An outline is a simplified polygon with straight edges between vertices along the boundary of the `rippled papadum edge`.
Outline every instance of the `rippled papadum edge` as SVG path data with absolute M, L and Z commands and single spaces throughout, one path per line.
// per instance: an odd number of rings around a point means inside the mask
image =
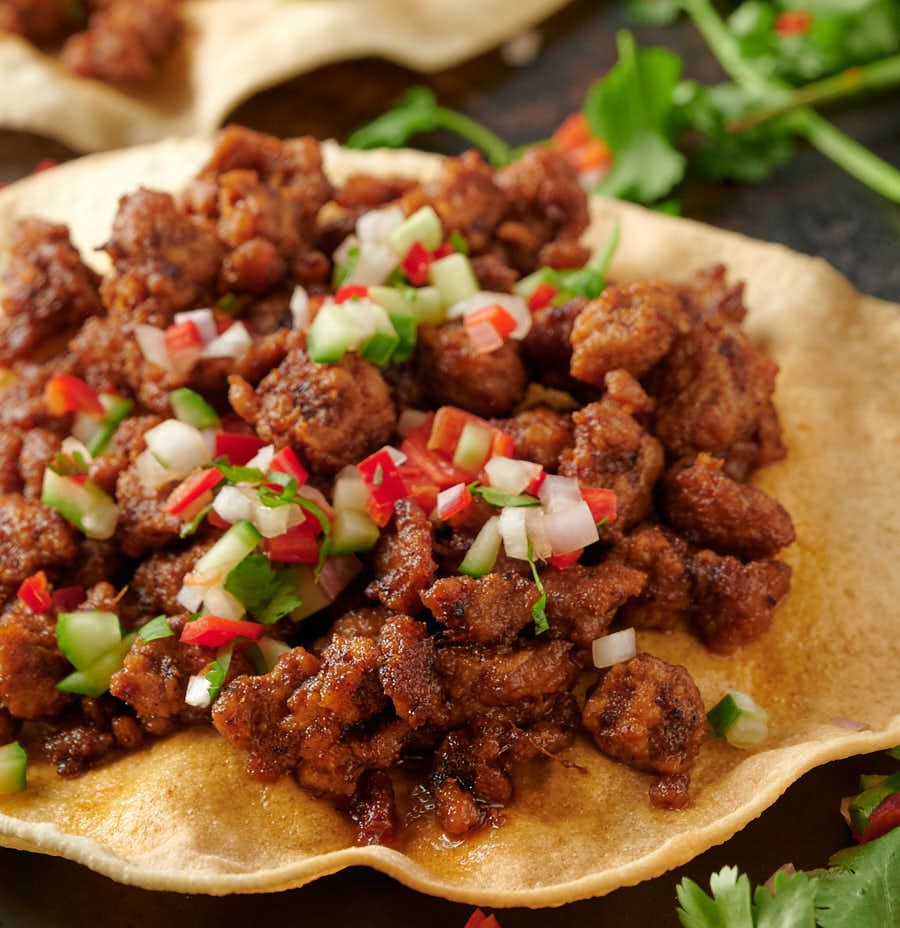
M 145 87 L 128 92 L 106 83 L 77 77 L 60 65 L 56 56 L 43 53 L 21 38 L 0 33 L 0 126 L 31 131 L 57 138 L 78 151 L 89 152 L 128 146 L 180 135 L 211 134 L 234 107 L 260 90 L 332 62 L 366 56 L 382 57 L 423 72 L 438 71 L 481 53 L 555 12 L 566 0 L 294 0 L 190 0 L 184 5 L 188 36 L 157 77 Z
M 792 782 L 819 763 L 900 743 L 900 641 L 895 633 L 900 595 L 900 573 L 895 570 L 900 510 L 895 492 L 900 482 L 900 318 L 897 306 L 860 295 L 826 263 L 771 245 L 618 202 L 595 200 L 589 242 L 603 242 L 617 217 L 622 221 L 621 243 L 612 268 L 613 278 L 685 277 L 693 268 L 723 260 L 747 285 L 749 331 L 781 365 L 776 398 L 790 450 L 789 460 L 759 474 L 757 483 L 777 496 L 794 515 L 799 541 L 785 553 L 794 568 L 793 590 L 768 635 L 729 658 L 714 657 L 687 633 L 639 632 L 640 647 L 689 668 L 709 706 L 730 686 L 751 692 L 771 713 L 771 737 L 755 751 L 738 751 L 710 737 L 704 745 L 693 778 L 693 806 L 682 812 L 656 811 L 647 800 L 648 776 L 606 759 L 582 740 L 565 756 L 589 769 L 586 774 L 554 762 L 534 763 L 516 775 L 516 797 L 504 825 L 457 844 L 444 839 L 428 814 L 414 819 L 403 849 L 355 848 L 346 818 L 297 788 L 289 777 L 268 786 L 245 777 L 243 753 L 233 750 L 211 730 L 190 729 L 72 780 L 62 780 L 45 764 L 34 764 L 27 792 L 0 800 L 0 843 L 69 857 L 118 880 L 149 888 L 218 894 L 286 889 L 354 864 L 368 864 L 421 891 L 486 906 L 554 906 L 654 877 L 728 838 L 775 801 Z M 105 240 L 118 194 L 145 185 L 174 189 L 186 181 L 208 154 L 208 143 L 187 140 L 86 158 L 21 182 L 0 194 L 0 242 L 16 216 L 31 211 L 69 222 L 82 249 Z M 326 161 L 335 179 L 357 170 L 425 176 L 438 170 L 439 158 L 411 152 L 352 153 L 326 145 Z M 847 730 L 847 720 L 870 726 L 864 731 Z

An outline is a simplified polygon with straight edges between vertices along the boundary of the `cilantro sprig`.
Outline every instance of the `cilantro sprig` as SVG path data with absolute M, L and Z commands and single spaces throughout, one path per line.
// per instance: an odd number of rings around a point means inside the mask
M 546 613 L 547 594 L 534 561 L 531 542 L 529 540 L 528 547 L 528 562 L 530 566 L 535 584 L 540 594 L 539 598 L 532 607 L 532 615 L 536 634 L 541 634 L 549 629 Z
M 468 488 L 471 493 L 481 496 L 488 504 L 499 508 L 512 507 L 523 508 L 540 506 L 540 499 L 528 494 L 509 494 L 492 487 L 482 485 L 476 481 L 468 484 Z

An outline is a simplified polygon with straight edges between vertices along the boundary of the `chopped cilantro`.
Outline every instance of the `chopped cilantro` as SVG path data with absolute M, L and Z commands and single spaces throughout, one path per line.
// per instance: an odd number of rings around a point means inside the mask
M 480 485 L 477 481 L 468 485 L 470 492 L 481 496 L 488 504 L 498 507 L 536 507 L 540 505 L 540 501 L 536 497 L 526 494 L 509 494 L 491 487 Z
M 373 485 L 377 486 L 381 486 L 383 482 L 383 471 L 382 467 L 379 463 L 374 471 L 373 480 Z
M 297 495 L 298 485 L 296 479 L 285 474 L 278 474 L 278 477 L 288 478 L 282 483 L 281 479 L 274 480 L 284 488 L 279 493 L 265 486 L 260 486 L 258 490 L 259 499 L 264 505 L 270 508 L 275 508 L 292 503 L 297 501 Z M 272 472 L 274 478 L 277 472 Z
M 212 509 L 214 504 L 210 503 L 198 512 L 194 519 L 189 522 L 182 523 L 179 533 L 181 538 L 188 537 L 196 533 L 205 518 Z
M 549 626 L 546 615 L 546 611 L 547 595 L 534 561 L 532 547 L 529 540 L 528 547 L 528 562 L 530 566 L 535 583 L 540 593 L 540 597 L 532 607 L 532 615 L 536 634 L 540 634 L 548 630 Z
M 596 299 L 606 287 L 606 276 L 608 268 L 619 242 L 621 225 L 617 219 L 613 229 L 605 245 L 595 253 L 584 268 L 569 270 L 558 270 L 550 268 L 542 268 L 538 273 L 540 281 L 549 283 L 558 290 L 557 298 L 560 302 L 576 296 L 584 296 L 590 299 Z
M 357 245 L 353 245 L 347 251 L 345 260 L 335 265 L 333 273 L 333 278 L 332 282 L 334 291 L 340 289 L 352 275 L 359 257 L 360 250 Z
M 81 453 L 77 451 L 67 453 L 58 452 L 55 456 L 51 469 L 60 476 L 66 477 L 77 476 L 82 476 L 88 474 L 89 470 L 87 463 Z
M 230 292 L 222 296 L 217 303 L 217 307 L 227 312 L 237 308 L 238 306 L 238 298 L 234 293 Z
M 236 597 L 248 611 L 263 624 L 270 624 L 277 621 L 300 606 L 302 602 L 295 585 L 286 571 L 277 571 L 262 553 L 251 553 L 229 572 L 224 585 L 226 590 Z
M 230 666 L 233 650 L 233 641 L 221 648 L 216 658 L 210 665 L 210 669 L 204 675 L 209 685 L 209 694 L 210 702 L 214 701 L 223 685 Z
M 681 0 L 626 0 L 625 5 L 626 14 L 631 21 L 637 24 L 659 26 L 668 25 L 677 19 L 681 11 Z
M 449 242 L 457 252 L 467 255 L 469 254 L 468 244 L 465 238 L 458 232 L 454 231 L 449 237 Z
M 263 482 L 266 478 L 265 474 L 259 469 L 243 466 L 238 466 L 230 465 L 227 458 L 223 456 L 214 461 L 212 466 L 219 470 L 225 478 L 228 484 L 232 485 L 241 483 L 258 484 Z
M 138 635 L 142 640 L 147 641 L 173 636 L 173 632 L 168 623 L 168 617 L 165 615 L 159 615 L 142 626 L 138 631 Z

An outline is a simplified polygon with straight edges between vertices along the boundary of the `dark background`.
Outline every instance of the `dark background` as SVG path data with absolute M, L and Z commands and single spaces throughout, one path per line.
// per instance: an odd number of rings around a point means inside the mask
M 233 113 L 230 120 L 282 136 L 305 134 L 344 139 L 353 128 L 379 114 L 410 85 L 425 82 L 434 89 L 443 104 L 461 110 L 491 127 L 513 145 L 549 136 L 567 114 L 579 108 L 588 85 L 615 62 L 614 32 L 628 24 L 618 4 L 578 0 L 539 27 L 543 42 L 537 61 L 523 68 L 509 67 L 497 51 L 426 78 L 386 61 L 360 60 L 328 66 L 251 98 Z M 434 928 L 462 928 L 472 907 L 423 896 L 373 871 L 354 868 L 295 891 L 273 895 L 214 898 L 148 892 L 120 886 L 69 862 L 6 850 L 0 851 L 0 926 L 171 926 L 264 924 L 283 920 L 379 928 L 401 924 L 426 924 Z M 803 148 L 763 184 L 713 186 L 691 177 L 681 191 L 684 215 L 826 258 L 866 292 L 900 302 L 900 207 L 874 194 L 809 148 Z M 887 772 L 897 766 L 882 754 L 834 762 L 806 775 L 769 811 L 724 845 L 653 881 L 554 910 L 507 910 L 499 913 L 503 928 L 605 925 L 677 926 L 675 886 L 686 875 L 706 886 L 710 872 L 734 863 L 760 883 L 787 860 L 804 869 L 824 866 L 830 854 L 851 842 L 838 810 L 840 797 L 856 792 L 859 773 Z M 900 165 L 900 103 L 894 91 L 828 109 L 837 125 L 893 164 Z M 668 44 L 685 58 L 685 76 L 709 82 L 723 79 L 717 65 L 688 21 L 664 28 L 634 27 L 640 44 Z M 0 180 L 12 180 L 27 173 L 43 158 L 67 159 L 74 154 L 56 142 L 23 133 L 0 131 Z M 418 138 L 417 145 L 454 154 L 465 146 L 452 136 L 437 133 Z

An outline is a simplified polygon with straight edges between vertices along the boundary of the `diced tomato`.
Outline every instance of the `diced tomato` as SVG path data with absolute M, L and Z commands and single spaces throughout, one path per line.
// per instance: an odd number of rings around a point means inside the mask
M 207 518 L 208 522 L 214 527 L 224 529 L 230 528 L 232 524 L 224 519 L 213 509 L 208 513 Z
M 179 641 L 210 647 L 218 647 L 230 641 L 239 636 L 258 641 L 262 631 L 262 625 L 258 623 L 249 621 L 236 621 L 212 615 L 204 615 L 185 624 Z
M 535 312 L 549 305 L 558 292 L 557 288 L 551 283 L 544 281 L 539 284 L 532 294 L 528 302 L 528 307 L 531 312 Z
M 590 508 L 592 516 L 595 522 L 599 522 L 605 519 L 610 523 L 616 520 L 616 499 L 615 492 L 609 489 L 581 487 L 581 495 Z
M 469 475 L 459 469 L 454 467 L 451 462 L 438 454 L 427 449 L 428 436 L 430 432 L 430 426 L 427 422 L 425 426 L 410 431 L 399 449 L 407 456 L 407 465 L 416 468 L 435 484 L 437 489 L 443 489 L 456 483 L 463 482 L 469 479 Z
M 407 464 L 399 466 L 398 470 L 406 488 L 406 497 L 414 501 L 428 514 L 434 510 L 440 488 L 425 471 L 414 465 Z
M 448 241 L 444 241 L 439 247 L 432 252 L 432 259 L 437 260 L 448 256 L 457 252 L 457 249 Z
M 470 328 L 485 322 L 489 323 L 498 333 L 502 338 L 506 338 L 515 330 L 517 323 L 514 317 L 499 304 L 494 304 L 466 315 L 464 321 L 466 326 Z
M 83 487 L 87 482 L 89 477 L 85 474 L 78 475 L 74 475 L 66 478 L 70 480 Z
M 500 429 L 492 427 L 493 436 L 490 454 L 489 457 L 497 456 L 510 457 L 514 456 L 515 441 L 513 437 Z
M 368 287 L 361 285 L 348 285 L 338 289 L 333 298 L 334 302 L 339 304 L 352 299 L 360 299 L 368 297 Z
M 73 611 L 87 598 L 83 587 L 79 586 L 72 586 L 55 590 L 52 594 L 52 598 L 53 602 L 60 611 Z
M 47 577 L 43 571 L 39 571 L 22 582 L 17 595 L 34 613 L 39 614 L 45 613 L 50 607 L 52 601 L 48 586 Z
M 565 569 L 575 564 L 579 559 L 584 549 L 580 548 L 575 551 L 560 555 L 549 556 L 548 560 L 551 565 L 559 569 Z
M 380 526 L 385 526 L 390 519 L 395 501 L 405 497 L 406 489 L 397 467 L 387 449 L 381 449 L 360 462 L 357 467 L 369 492 L 367 508 L 374 521 Z
M 775 31 L 778 36 L 785 37 L 805 34 L 811 29 L 813 22 L 813 16 L 808 10 L 800 9 L 795 9 L 782 12 L 775 19 Z
M 566 155 L 578 173 L 584 173 L 610 167 L 613 158 L 611 149 L 605 141 L 598 139 L 592 139 L 588 143 L 573 150 Z
M 219 432 L 215 434 L 214 453 L 216 458 L 225 456 L 232 466 L 243 466 L 254 457 L 261 448 L 265 446 L 264 442 L 254 435 L 229 432 Z
M 545 471 L 542 469 L 533 480 L 527 485 L 525 492 L 532 495 L 537 495 L 547 475 Z
M 576 112 L 567 117 L 552 136 L 553 141 L 558 148 L 563 151 L 570 151 L 589 142 L 593 137 L 588 120 L 583 112 Z
M 896 827 L 900 827 L 900 791 L 886 797 L 873 811 L 869 817 L 870 826 L 863 835 L 857 837 L 860 843 L 866 843 L 885 834 Z
M 165 342 L 168 353 L 171 358 L 202 348 L 204 344 L 203 338 L 194 322 L 190 319 L 169 326 L 165 331 Z
M 104 416 L 106 411 L 94 390 L 79 378 L 72 375 L 62 374 L 51 377 L 45 387 L 45 399 L 49 410 L 52 415 L 59 416 L 71 411 L 82 412 L 98 417 Z
M 209 468 L 198 472 L 188 477 L 171 492 L 163 508 L 164 512 L 176 515 L 184 512 L 189 506 L 224 480 L 224 476 L 215 468 Z
M 263 541 L 263 550 L 271 560 L 287 563 L 316 564 L 318 560 L 319 553 L 316 535 L 322 530 L 318 520 L 308 516 L 304 522 L 290 529 L 282 535 Z
M 272 459 L 269 469 L 286 474 L 296 480 L 298 487 L 302 486 L 306 481 L 308 477 L 308 473 L 299 460 L 291 448 L 287 447 L 276 453 Z
M 493 914 L 489 915 L 485 915 L 481 909 L 476 909 L 469 918 L 464 928 L 501 928 L 496 918 Z
M 433 259 L 431 255 L 421 242 L 417 241 L 412 245 L 402 263 L 403 270 L 411 283 L 416 286 L 424 286 L 428 281 L 428 274 L 429 266 Z
M 472 496 L 468 487 L 463 481 L 443 491 L 437 496 L 437 512 L 438 518 L 445 520 L 466 510 L 472 502 Z
M 427 445 L 428 450 L 440 452 L 452 459 L 464 426 L 475 417 L 477 421 L 483 421 L 463 410 L 452 406 L 443 406 L 436 412 Z

